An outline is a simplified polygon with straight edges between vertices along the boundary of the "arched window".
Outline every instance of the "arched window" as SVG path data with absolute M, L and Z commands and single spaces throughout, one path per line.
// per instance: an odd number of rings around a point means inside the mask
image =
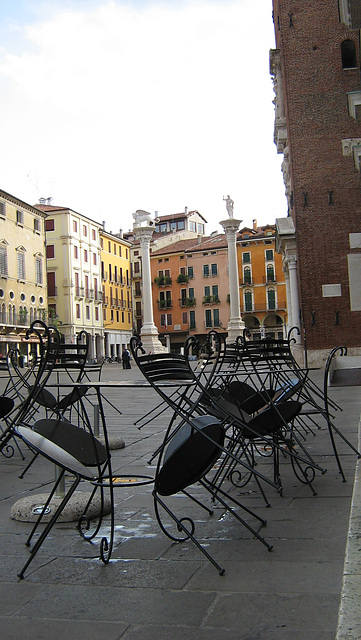
M 357 67 L 356 56 L 356 52 L 355 43 L 351 40 L 344 40 L 341 44 L 341 48 L 342 68 L 353 68 Z
M 249 284 L 251 284 L 251 271 L 250 267 L 245 267 L 244 270 L 244 283 Z
M 274 282 L 275 280 L 274 267 L 272 264 L 268 264 L 270 265 L 267 265 L 267 282 Z

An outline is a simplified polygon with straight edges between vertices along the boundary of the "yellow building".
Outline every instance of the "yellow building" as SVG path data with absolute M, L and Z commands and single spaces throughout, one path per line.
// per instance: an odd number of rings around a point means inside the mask
M 269 336 L 278 339 L 285 337 L 287 315 L 286 292 L 286 281 L 283 273 L 281 256 L 275 252 L 275 225 L 269 225 L 258 227 L 255 219 L 252 228 L 242 228 L 237 237 L 237 249 L 240 286 L 240 298 L 241 316 L 252 338 L 257 339 Z
M 4 358 L 9 348 L 17 347 L 22 355 L 29 356 L 30 345 L 25 340 L 25 333 L 31 322 L 36 318 L 47 320 L 47 295 L 46 282 L 44 214 L 32 206 L 9 194 L 4 191 L 0 190 L 0 355 Z
M 130 253 L 131 243 L 122 238 L 122 233 L 116 234 L 109 233 L 102 229 L 100 234 L 101 256 L 101 271 L 103 306 L 103 317 L 105 353 L 105 357 L 120 358 L 123 347 L 129 347 L 130 339 L 132 335 L 132 298 Z

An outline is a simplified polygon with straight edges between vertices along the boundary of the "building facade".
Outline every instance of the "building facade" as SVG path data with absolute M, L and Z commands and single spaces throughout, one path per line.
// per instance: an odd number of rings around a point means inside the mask
M 124 347 L 129 347 L 132 330 L 132 319 L 133 307 L 131 283 L 130 251 L 131 243 L 122 239 L 121 234 L 115 235 L 107 232 L 103 229 L 100 234 L 101 254 L 101 270 L 103 313 L 104 339 L 104 356 L 114 358 L 120 358 Z
M 48 303 L 46 282 L 45 233 L 44 222 L 46 217 L 43 212 L 0 189 L 0 344 L 0 357 L 5 358 L 9 348 L 17 348 L 20 354 L 28 358 L 31 347 L 25 339 L 26 330 L 34 319 L 47 320 Z
M 282 165 L 289 217 L 277 221 L 277 249 L 282 255 L 286 279 L 290 316 L 300 329 L 302 338 L 309 352 L 309 362 L 321 362 L 330 349 L 340 344 L 346 345 L 351 353 L 361 353 L 361 172 L 361 143 L 360 2 L 351 0 L 332 0 L 324 2 L 273 0 L 273 12 L 276 46 L 270 53 L 270 70 L 274 79 L 275 97 L 275 125 L 274 138 L 277 149 L 284 157 Z
M 101 266 L 100 253 L 100 234 L 102 225 L 70 209 L 41 203 L 35 208 L 46 213 L 47 217 L 45 224 L 49 318 L 58 328 L 65 341 L 69 343 L 75 342 L 77 336 L 83 329 L 90 334 L 90 357 L 95 358 L 104 354 L 104 344 L 102 310 Z
M 238 265 L 240 285 L 240 303 L 242 317 L 251 339 L 259 339 L 268 336 L 278 339 L 284 338 L 288 328 L 287 319 L 286 284 L 282 266 L 282 258 L 275 250 L 275 225 L 257 227 L 257 223 L 254 219 L 252 228 L 242 228 L 238 234 L 237 243 Z

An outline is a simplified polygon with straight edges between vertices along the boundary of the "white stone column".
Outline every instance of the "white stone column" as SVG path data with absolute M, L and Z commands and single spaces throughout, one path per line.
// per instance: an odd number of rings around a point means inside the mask
M 136 240 L 140 241 L 142 261 L 142 277 L 143 299 L 143 324 L 141 330 L 140 337 L 143 344 L 143 348 L 148 352 L 163 352 L 164 348 L 159 340 L 157 327 L 154 323 L 151 285 L 150 252 L 150 241 L 155 227 L 146 226 L 144 227 L 134 227 Z
M 239 226 L 242 221 L 231 217 L 228 219 L 220 222 L 225 232 L 228 246 L 228 259 L 229 281 L 230 307 L 230 318 L 227 330 L 228 332 L 227 342 L 234 342 L 243 332 L 245 325 L 241 318 L 240 309 L 239 282 L 238 263 L 237 256 L 236 237 Z
M 297 261 L 295 256 L 288 258 L 288 266 L 290 285 L 291 306 L 292 312 L 292 326 L 297 326 L 301 331 L 300 320 L 300 308 L 298 288 L 297 265 Z M 294 335 L 296 342 L 301 342 L 301 335 L 298 336 Z

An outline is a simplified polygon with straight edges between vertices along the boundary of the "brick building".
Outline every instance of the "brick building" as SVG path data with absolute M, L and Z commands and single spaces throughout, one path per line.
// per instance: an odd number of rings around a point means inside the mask
M 277 246 L 282 255 L 286 279 L 290 322 L 302 328 L 301 336 L 306 339 L 310 361 L 321 361 L 330 348 L 343 343 L 354 353 L 361 352 L 361 148 L 360 3 L 352 0 L 330 0 L 326 2 L 310 2 L 306 0 L 273 0 L 273 12 L 276 46 L 270 53 L 270 71 L 274 78 L 275 94 L 275 130 L 274 137 L 278 152 L 284 155 L 283 170 L 289 218 L 277 220 Z

